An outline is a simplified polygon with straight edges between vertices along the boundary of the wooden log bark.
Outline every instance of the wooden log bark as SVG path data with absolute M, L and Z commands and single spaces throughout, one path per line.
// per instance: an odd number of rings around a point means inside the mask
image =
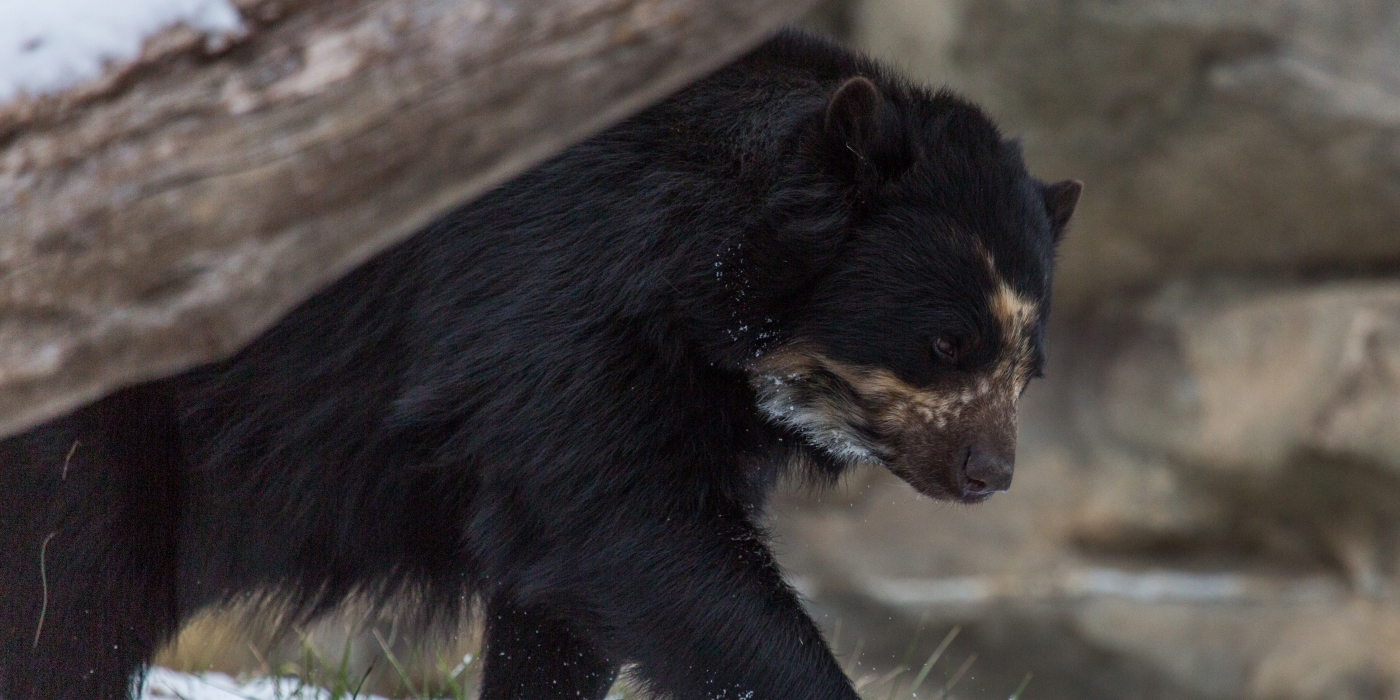
M 447 210 L 728 60 L 808 9 L 805 0 L 239 0 L 251 32 L 214 53 L 188 30 L 173 29 L 148 41 L 142 59 L 65 94 L 0 104 L 0 435 L 19 431 L 126 384 L 156 377 L 230 354 L 315 290 Z

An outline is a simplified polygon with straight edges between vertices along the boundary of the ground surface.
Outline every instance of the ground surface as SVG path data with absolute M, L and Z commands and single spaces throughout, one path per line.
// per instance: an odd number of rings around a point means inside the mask
M 214 672 L 198 674 L 183 673 L 160 667 L 150 669 L 140 700 L 248 700 L 330 700 L 332 696 L 328 691 L 304 687 L 293 678 L 276 680 L 262 677 L 241 681 L 223 673 Z M 357 700 L 383 700 L 380 696 L 362 695 Z

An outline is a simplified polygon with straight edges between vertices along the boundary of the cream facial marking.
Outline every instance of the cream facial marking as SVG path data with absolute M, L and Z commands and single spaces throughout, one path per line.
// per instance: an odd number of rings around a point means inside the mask
M 980 381 L 987 389 L 963 385 L 936 389 L 913 387 L 884 369 L 860 367 L 836 361 L 809 347 L 798 345 L 775 351 L 755 361 L 750 367 L 750 382 L 758 396 L 757 407 L 770 420 L 799 432 L 813 445 L 849 463 L 879 463 L 889 466 L 900 458 L 912 436 L 925 443 L 930 435 L 977 425 L 997 424 L 997 430 L 1014 429 L 1014 415 L 1008 420 L 996 414 L 1015 411 L 1015 403 L 1004 400 L 1010 394 L 996 391 L 997 382 L 984 378 Z
M 772 348 L 750 362 L 747 369 L 759 412 L 769 421 L 800 434 L 809 449 L 849 465 L 874 463 L 884 466 L 927 495 L 942 499 L 959 499 L 962 463 L 970 448 L 1014 460 L 1019 399 L 1033 368 L 1039 307 L 998 276 L 990 254 L 986 258 L 991 279 L 983 313 L 997 328 L 996 359 L 976 372 L 943 372 L 931 386 L 911 385 L 886 368 L 858 365 L 832 358 L 819 345 L 800 340 Z
M 1013 390 L 1017 399 L 1029 380 L 1030 375 L 1033 329 L 1038 317 L 1038 308 L 1036 304 L 1012 288 L 997 271 L 994 259 L 990 252 L 983 252 L 993 283 L 993 290 L 987 305 L 999 324 L 1005 346 L 997 364 L 992 373 L 992 381 L 1001 388 Z
M 770 420 L 795 430 L 815 446 L 844 461 L 852 463 L 880 463 L 882 450 L 862 427 L 867 420 L 859 404 L 859 398 L 842 386 L 842 380 L 830 361 L 815 353 L 790 350 L 767 354 L 750 367 L 750 382 L 758 396 L 758 407 Z

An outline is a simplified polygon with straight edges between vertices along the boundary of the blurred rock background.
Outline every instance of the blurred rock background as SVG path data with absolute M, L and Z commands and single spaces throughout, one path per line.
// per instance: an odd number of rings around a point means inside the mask
M 964 91 L 1022 139 L 1031 169 L 1045 179 L 1080 177 L 1087 188 L 1061 257 L 1048 377 L 1025 396 L 1017 477 L 1012 491 L 974 509 L 931 503 L 884 473 L 863 472 L 833 493 L 792 489 L 779 500 L 773 524 L 783 560 L 870 697 L 906 697 L 910 673 L 882 682 L 900 663 L 916 669 L 952 628 L 960 630 L 929 675 L 919 697 L 932 697 L 972 658 L 948 698 L 1005 698 L 1032 673 L 1023 697 L 1036 699 L 1361 700 L 1400 698 L 1400 203 L 1400 2 L 1381 0 L 830 0 L 808 20 L 811 26 L 902 67 L 916 78 Z M 194 625 L 162 661 L 172 666 L 230 668 L 297 655 L 297 644 L 250 646 L 215 620 Z M 348 642 L 366 665 L 380 649 L 373 637 L 341 632 L 352 615 L 322 624 L 313 639 L 330 659 Z M 381 667 L 377 689 L 394 684 Z
M 1032 170 L 1047 180 L 1076 176 L 1087 184 L 1060 260 L 1048 379 L 1031 389 L 1023 405 L 1020 457 L 1013 490 L 974 510 L 931 504 L 885 474 L 859 475 L 840 493 L 789 495 L 775 523 L 788 566 L 830 625 L 841 619 L 845 648 L 865 637 L 863 663 L 874 673 L 900 662 L 921 618 L 929 648 L 954 624 L 963 630 L 934 674 L 951 672 L 972 653 L 978 658 L 952 695 L 1005 699 L 1028 671 L 1034 674 L 1024 698 L 1400 699 L 1400 248 L 1400 3 L 1384 0 L 854 0 L 827 3 L 817 21 L 829 31 L 931 83 L 949 85 L 985 105 L 1009 133 L 1021 135 Z

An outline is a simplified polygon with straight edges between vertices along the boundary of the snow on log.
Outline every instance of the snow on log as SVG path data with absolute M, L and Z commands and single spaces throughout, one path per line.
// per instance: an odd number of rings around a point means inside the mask
M 50 15 L 4 16 L 46 3 L 9 3 L 0 11 L 0 169 L 0 435 L 21 430 L 126 384 L 160 376 L 231 353 L 315 290 L 446 210 L 732 58 L 808 8 L 810 0 L 128 0 L 147 13 L 125 24 L 150 36 L 113 34 L 109 0 L 61 0 L 65 7 L 93 6 L 91 25 L 108 28 L 85 46 Z M 219 14 L 221 3 L 237 9 L 238 18 Z

